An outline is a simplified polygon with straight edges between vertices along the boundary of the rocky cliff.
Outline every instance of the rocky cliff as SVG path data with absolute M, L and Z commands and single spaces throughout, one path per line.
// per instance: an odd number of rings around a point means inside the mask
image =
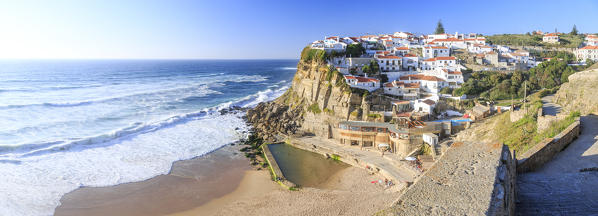
M 555 96 L 555 101 L 560 104 L 568 111 L 580 111 L 582 115 L 591 113 L 598 114 L 598 69 L 591 69 L 575 73 L 568 77 L 569 82 L 563 84 Z
M 359 93 L 352 93 L 350 88 L 346 84 L 343 76 L 335 70 L 329 69 L 324 61 L 301 59 L 297 66 L 297 71 L 293 79 L 291 87 L 280 97 L 270 102 L 260 104 L 247 112 L 247 120 L 251 124 L 258 135 L 268 140 L 275 140 L 280 135 L 289 135 L 294 134 L 300 131 L 312 133 L 318 136 L 327 137 L 332 137 L 333 130 L 332 129 L 340 121 L 351 119 L 361 119 L 361 110 L 363 98 Z

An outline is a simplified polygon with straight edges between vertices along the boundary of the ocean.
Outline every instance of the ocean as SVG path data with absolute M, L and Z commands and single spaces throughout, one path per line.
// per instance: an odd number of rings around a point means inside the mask
M 106 186 L 143 180 L 169 172 L 172 162 L 202 155 L 245 137 L 248 128 L 242 118 L 243 113 L 220 114 L 219 110 L 235 106 L 250 107 L 280 96 L 289 88 L 298 60 L 1 60 L 0 65 L 0 215 L 52 215 L 62 195 L 83 186 Z

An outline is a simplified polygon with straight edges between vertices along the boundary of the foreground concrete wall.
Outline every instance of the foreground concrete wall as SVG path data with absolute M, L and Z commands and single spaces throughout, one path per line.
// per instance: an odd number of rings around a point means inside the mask
M 536 145 L 526 152 L 519 158 L 517 168 L 517 172 L 521 173 L 526 172 L 532 171 L 540 167 L 550 160 L 559 152 L 563 149 L 575 139 L 579 136 L 581 124 L 580 123 L 580 118 L 578 117 L 573 123 L 560 133 L 553 138 L 544 141 Z

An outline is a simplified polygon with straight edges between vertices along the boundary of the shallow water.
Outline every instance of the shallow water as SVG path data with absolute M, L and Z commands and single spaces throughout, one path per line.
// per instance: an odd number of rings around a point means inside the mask
M 347 164 L 327 158 L 322 155 L 293 147 L 287 144 L 271 144 L 269 147 L 280 168 L 287 180 L 304 187 L 317 187 L 339 171 L 349 167 Z

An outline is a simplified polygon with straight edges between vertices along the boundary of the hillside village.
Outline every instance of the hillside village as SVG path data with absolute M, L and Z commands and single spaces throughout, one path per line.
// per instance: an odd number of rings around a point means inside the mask
M 466 111 L 460 106 L 462 112 L 451 110 L 454 106 L 447 105 L 447 101 L 456 101 L 465 100 L 468 96 L 464 94 L 457 96 L 449 93 L 460 87 L 468 78 L 468 74 L 473 71 L 465 65 L 474 65 L 481 66 L 481 70 L 514 71 L 526 71 L 537 66 L 544 61 L 550 61 L 552 58 L 536 58 L 524 49 L 514 49 L 508 46 L 488 44 L 486 38 L 478 34 L 468 33 L 416 35 L 408 32 L 397 32 L 393 34 L 366 35 L 355 37 L 328 36 L 321 40 L 314 41 L 307 48 L 326 51 L 327 57 L 327 65 L 342 74 L 347 85 L 354 89 L 362 89 L 364 96 L 372 95 L 379 99 L 372 104 L 365 103 L 355 115 L 362 114 L 363 118 L 354 118 L 339 123 L 331 136 L 340 144 L 391 152 L 404 156 L 412 155 L 417 149 L 420 154 L 425 149 L 436 149 L 443 138 L 469 126 L 470 122 L 487 117 L 492 113 L 512 109 L 512 106 L 496 106 L 496 104 L 475 102 L 475 106 L 469 107 Z M 587 35 L 583 47 L 576 50 L 575 55 L 582 64 L 587 60 L 598 60 L 597 36 Z M 545 43 L 559 43 L 559 33 L 542 34 Z M 381 104 L 391 104 L 391 109 Z M 423 142 L 429 147 L 421 146 Z

